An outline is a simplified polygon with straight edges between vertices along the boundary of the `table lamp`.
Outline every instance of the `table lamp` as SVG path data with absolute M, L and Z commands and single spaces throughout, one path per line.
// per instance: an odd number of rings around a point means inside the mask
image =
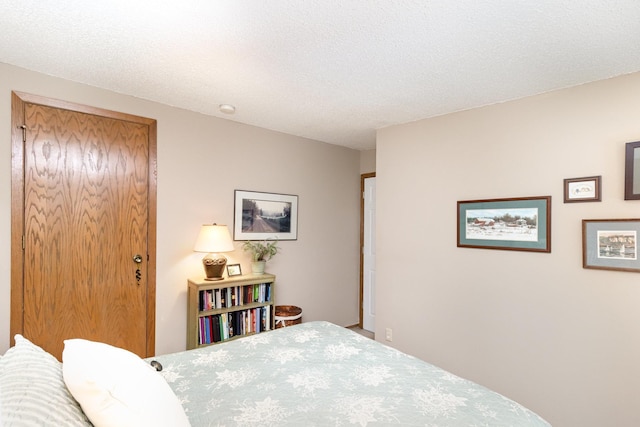
M 203 259 L 203 263 L 205 272 L 205 280 L 210 281 L 222 280 L 227 258 L 219 252 L 229 252 L 235 249 L 228 229 L 226 225 L 219 225 L 215 224 L 203 224 L 194 247 L 194 251 L 207 253 Z

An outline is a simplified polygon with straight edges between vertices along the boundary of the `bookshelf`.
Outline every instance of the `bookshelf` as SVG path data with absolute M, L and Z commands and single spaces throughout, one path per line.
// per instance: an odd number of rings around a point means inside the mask
M 250 274 L 230 277 L 219 281 L 206 281 L 202 278 L 188 279 L 187 336 L 187 350 L 205 346 L 215 344 L 237 338 L 274 329 L 274 294 L 275 276 L 270 274 Z

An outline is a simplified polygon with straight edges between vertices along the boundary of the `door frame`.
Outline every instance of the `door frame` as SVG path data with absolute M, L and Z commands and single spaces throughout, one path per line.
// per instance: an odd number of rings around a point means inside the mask
M 25 123 L 24 104 L 34 104 L 146 125 L 149 131 L 148 152 L 148 220 L 147 241 L 148 247 L 147 278 L 146 325 L 147 330 L 146 345 L 147 358 L 155 355 L 156 291 L 156 239 L 157 217 L 157 120 L 74 103 L 16 91 L 11 92 L 11 128 L 12 150 L 11 201 L 11 287 L 10 328 L 11 346 L 15 345 L 14 338 L 15 334 L 22 334 L 24 330 L 23 316 L 24 298 L 24 200 L 24 150 L 23 127 Z
M 363 313 L 364 307 L 363 303 L 364 299 L 364 238 L 365 234 L 364 225 L 364 201 L 365 181 L 366 179 L 376 177 L 376 172 L 361 174 L 360 209 L 360 267 L 359 290 L 359 327 L 363 328 Z

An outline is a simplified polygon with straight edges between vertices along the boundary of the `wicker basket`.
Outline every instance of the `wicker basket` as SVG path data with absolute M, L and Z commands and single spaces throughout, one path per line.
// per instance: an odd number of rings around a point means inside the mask
M 284 305 L 280 306 L 275 306 L 275 320 L 276 328 L 282 328 L 280 327 L 290 326 L 301 323 L 302 314 L 302 310 L 300 307 L 288 305 Z

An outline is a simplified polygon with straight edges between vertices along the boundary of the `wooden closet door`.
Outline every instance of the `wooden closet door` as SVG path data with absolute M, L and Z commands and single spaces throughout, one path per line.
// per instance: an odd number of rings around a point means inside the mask
M 155 303 L 155 281 L 149 283 L 149 226 L 150 210 L 149 201 L 150 133 L 148 124 L 27 102 L 24 106 L 24 249 L 22 334 L 60 359 L 65 338 L 82 338 L 104 342 L 125 348 L 143 357 L 154 354 L 148 339 L 154 344 L 154 329 Z M 136 254 L 141 256 L 141 263 L 133 261 Z

